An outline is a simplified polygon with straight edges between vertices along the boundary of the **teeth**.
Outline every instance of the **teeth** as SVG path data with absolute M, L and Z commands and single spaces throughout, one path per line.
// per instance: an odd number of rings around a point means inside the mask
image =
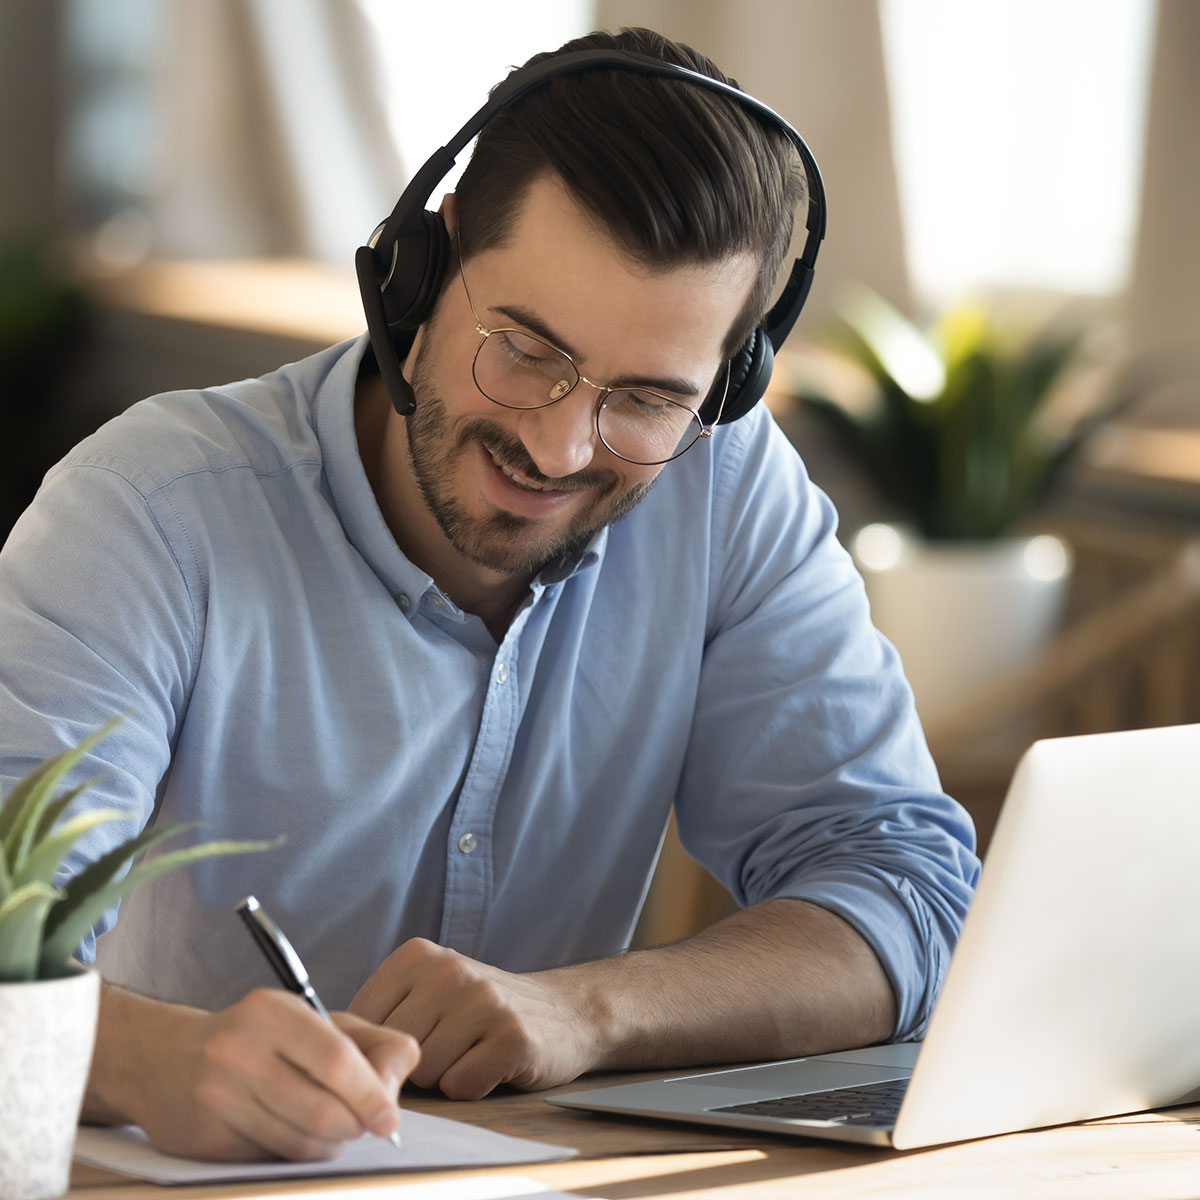
M 540 492 L 546 490 L 543 486 L 515 472 L 494 459 L 498 467 L 504 475 L 518 486 L 528 490 Z

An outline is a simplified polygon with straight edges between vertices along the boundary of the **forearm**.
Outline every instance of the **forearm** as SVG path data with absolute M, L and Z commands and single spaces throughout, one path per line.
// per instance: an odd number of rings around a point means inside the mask
M 667 946 L 547 972 L 558 986 L 567 988 L 590 1015 L 597 1037 L 595 1069 L 623 1070 L 791 1057 L 889 1040 L 896 1026 L 896 1002 L 890 983 L 871 947 L 849 924 L 823 908 L 798 900 L 776 900 L 742 910 L 695 936 Z
M 159 1058 L 176 1038 L 181 1027 L 203 1017 L 201 1010 L 148 998 L 107 983 L 102 983 L 96 1041 L 81 1118 L 89 1123 L 116 1124 L 141 1121 L 139 1107 L 155 1099 L 150 1095 L 159 1062 L 146 1062 L 145 1057 L 148 1051 Z M 182 1088 L 188 1081 L 176 1080 L 176 1086 Z

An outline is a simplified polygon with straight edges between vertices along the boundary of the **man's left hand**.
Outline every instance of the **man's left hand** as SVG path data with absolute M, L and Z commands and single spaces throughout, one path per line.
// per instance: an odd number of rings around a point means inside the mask
M 348 1011 L 411 1035 L 420 1043 L 421 1061 L 408 1077 L 419 1086 L 439 1088 L 453 1099 L 478 1099 L 504 1082 L 528 1091 L 555 1086 L 594 1070 L 624 1071 L 789 1058 L 890 1040 L 897 1025 L 896 1001 L 889 979 L 871 947 L 845 919 L 799 899 L 776 899 L 740 911 L 678 943 L 525 974 L 511 974 L 420 938 L 407 941 L 387 957 L 359 991 Z
M 409 1079 L 420 1087 L 438 1088 L 451 1099 L 478 1099 L 505 1083 L 535 1091 L 572 1080 L 600 1063 L 600 1008 L 567 983 L 571 973 L 561 971 L 514 974 L 489 966 L 421 938 L 410 939 L 390 954 L 360 989 L 347 1010 L 366 1019 L 411 1034 L 420 1044 L 421 1060 Z

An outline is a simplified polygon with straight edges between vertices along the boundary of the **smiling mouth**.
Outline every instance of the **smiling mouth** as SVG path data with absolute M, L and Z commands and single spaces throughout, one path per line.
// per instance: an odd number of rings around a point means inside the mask
M 546 490 L 543 486 L 512 470 L 500 462 L 495 463 L 500 471 L 515 485 L 525 490 L 541 492 Z
M 547 484 L 538 482 L 508 466 L 499 459 L 494 451 L 489 449 L 488 453 L 498 470 L 516 487 L 532 492 L 540 493 L 566 491 L 571 489 L 554 488 Z

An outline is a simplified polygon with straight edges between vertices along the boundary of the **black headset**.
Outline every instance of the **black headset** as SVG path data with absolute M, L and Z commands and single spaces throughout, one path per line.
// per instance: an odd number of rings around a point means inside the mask
M 703 423 L 727 423 L 745 415 L 764 394 L 770 380 L 775 354 L 799 315 L 811 287 L 815 262 L 826 224 L 825 192 L 816 161 L 800 134 L 771 108 L 739 89 L 714 78 L 656 58 L 617 50 L 585 50 L 561 55 L 513 72 L 444 147 L 439 148 L 414 175 L 389 216 L 355 254 L 355 265 L 374 356 L 395 409 L 402 416 L 415 411 L 415 397 L 401 370 L 401 356 L 410 350 L 417 328 L 431 315 L 451 259 L 451 242 L 441 215 L 424 207 L 438 183 L 450 172 L 458 155 L 497 113 L 516 104 L 531 91 L 556 78 L 593 69 L 618 69 L 677 79 L 727 95 L 783 132 L 797 149 L 808 181 L 807 238 L 801 256 L 795 260 L 782 294 L 732 360 L 723 409 L 720 395 L 709 399 L 699 412 Z

